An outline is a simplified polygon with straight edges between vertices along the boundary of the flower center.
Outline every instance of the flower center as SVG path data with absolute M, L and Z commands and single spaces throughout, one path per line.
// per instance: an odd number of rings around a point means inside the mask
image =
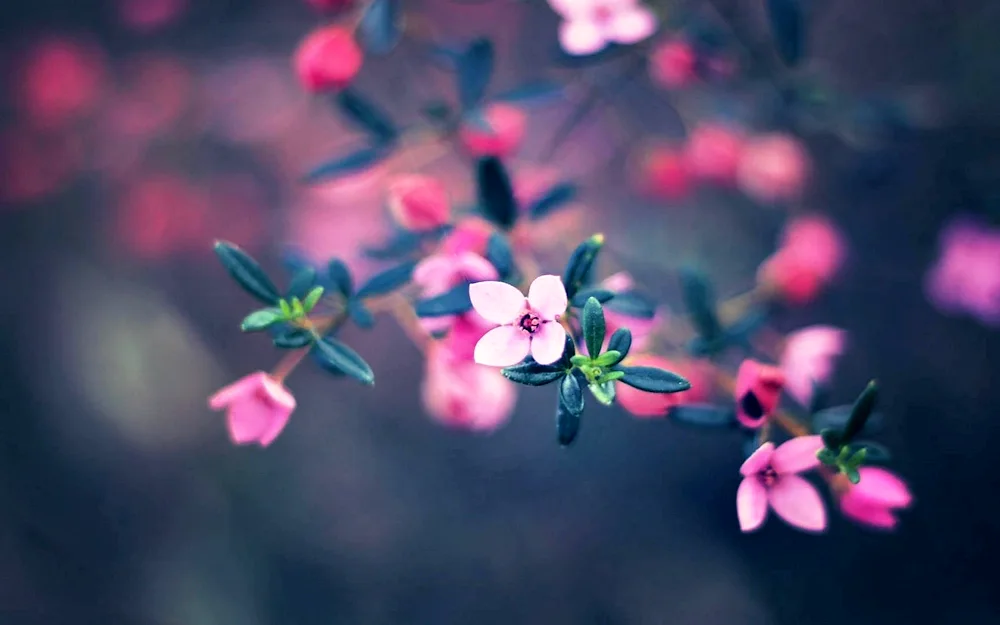
M 774 485 L 778 478 L 778 473 L 771 467 L 769 466 L 762 470 L 761 470 L 759 474 L 762 481 L 765 486 L 769 487 Z
M 607 5 L 599 5 L 593 9 L 593 20 L 601 25 L 607 24 L 613 16 L 613 12 Z
M 541 323 L 540 317 L 530 312 L 526 312 L 521 317 L 517 324 L 519 328 L 528 333 L 533 334 L 537 330 Z

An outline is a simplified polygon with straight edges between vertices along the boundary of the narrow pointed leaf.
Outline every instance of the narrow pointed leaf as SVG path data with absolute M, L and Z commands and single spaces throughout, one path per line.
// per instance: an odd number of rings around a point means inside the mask
M 560 385 L 560 401 L 566 410 L 577 414 L 582 413 L 584 406 L 584 399 L 581 386 L 579 381 L 575 375 L 565 375 Z
M 506 280 L 515 273 L 515 262 L 512 250 L 506 236 L 500 233 L 493 233 L 488 240 L 486 252 L 486 258 L 496 269 L 501 280 Z
M 312 334 L 307 330 L 299 328 L 289 328 L 285 331 L 279 333 L 273 337 L 273 343 L 276 347 L 284 349 L 295 349 L 304 347 L 308 345 L 312 342 L 313 338 Z
M 606 333 L 606 324 L 603 310 L 599 302 L 596 298 L 590 297 L 584 307 L 582 315 L 583 332 L 589 355 L 595 359 L 600 353 Z
M 840 405 L 820 410 L 811 416 L 811 429 L 818 431 L 829 429 L 840 431 L 844 429 L 850 417 L 853 407 L 849 405 Z M 884 419 L 880 413 L 874 412 L 869 418 L 860 434 L 871 435 L 876 433 L 881 429 Z
M 235 245 L 224 241 L 215 242 L 214 250 L 224 267 L 243 289 L 262 302 L 271 305 L 276 304 L 280 297 L 278 289 L 260 266 L 251 256 Z
M 415 314 L 420 317 L 432 317 L 462 314 L 472 309 L 468 283 L 462 283 L 441 295 L 416 302 L 415 307 Z
M 323 361 L 329 363 L 331 367 L 335 368 L 367 385 L 374 385 L 374 374 L 367 362 L 352 349 L 340 341 L 332 337 L 326 337 L 316 343 L 314 348 L 319 358 Z
M 583 308 L 588 300 L 592 297 L 598 300 L 603 305 L 615 297 L 615 293 L 607 289 L 595 288 L 588 288 L 582 290 L 575 295 L 570 303 L 573 308 Z
M 340 294 L 346 297 L 351 297 L 353 294 L 353 280 L 350 270 L 344 262 L 338 259 L 332 259 L 328 264 L 327 273 L 328 277 Z
M 636 291 L 626 291 L 628 292 L 617 293 L 607 304 L 606 308 L 620 314 L 637 319 L 651 319 L 656 316 L 657 304 L 652 299 Z
M 480 209 L 489 220 L 501 227 L 509 230 L 516 223 L 518 215 L 518 208 L 513 192 L 511 182 L 505 167 L 500 160 L 494 157 L 487 157 L 479 160 L 476 167 L 476 177 L 478 200 Z
M 359 42 L 368 53 L 375 55 L 385 55 L 392 51 L 402 38 L 403 30 L 403 16 L 401 8 L 402 0 L 372 0 L 361 19 L 357 29 L 357 37 Z
M 716 315 L 715 300 L 711 287 L 706 279 L 698 273 L 692 270 L 685 270 L 680 273 L 684 300 L 692 323 L 701 338 L 710 342 L 716 340 L 721 334 L 721 327 Z
M 541 386 L 549 384 L 558 380 L 566 375 L 566 369 L 553 365 L 541 365 L 529 358 L 526 362 L 502 369 L 502 374 L 510 380 L 516 383 L 531 386 Z
M 862 449 L 866 450 L 865 464 L 884 464 L 890 462 L 892 457 L 890 451 L 884 445 L 870 441 L 854 441 L 847 446 L 853 455 Z
M 621 361 L 623 357 L 621 353 L 615 350 L 608 350 L 597 357 L 593 360 L 594 364 L 601 367 L 609 367 L 614 365 Z
M 392 152 L 384 146 L 371 146 L 362 148 L 346 155 L 334 158 L 314 168 L 303 176 L 303 183 L 310 184 L 332 180 L 340 177 L 358 173 L 366 170 L 385 160 Z
M 627 328 L 617 328 L 609 340 L 608 347 L 609 351 L 618 351 L 623 359 L 627 356 L 630 350 L 632 342 L 632 336 L 631 331 Z
M 653 367 L 620 367 L 615 368 L 624 372 L 625 376 L 621 378 L 621 382 L 640 390 L 656 393 L 673 393 L 688 390 L 691 386 L 690 382 L 676 374 L 665 370 Z
M 493 97 L 491 101 L 532 106 L 543 105 L 559 101 L 564 97 L 564 87 L 556 83 L 539 82 L 524 85 Z
M 357 290 L 355 297 L 360 299 L 387 294 L 403 286 L 411 280 L 416 261 L 409 261 L 383 271 L 373 276 Z
M 348 315 L 355 325 L 363 329 L 371 329 L 375 323 L 375 317 L 367 307 L 359 299 L 352 299 L 348 304 L 347 310 Z
M 320 286 L 316 286 L 306 294 L 302 302 L 302 304 L 306 312 L 310 312 L 316 305 L 322 297 L 324 293 L 324 287 Z
M 396 260 L 411 256 L 420 251 L 424 243 L 438 241 L 453 229 L 449 224 L 441 227 L 422 232 L 400 231 L 396 233 L 386 242 L 380 246 L 371 247 L 364 249 L 364 254 L 368 257 L 375 260 Z
M 492 78 L 494 67 L 494 48 L 492 42 L 487 39 L 479 39 L 471 43 L 457 61 L 457 77 L 459 100 L 462 110 L 469 110 L 477 106 L 482 100 Z
M 317 275 L 315 268 L 311 266 L 305 266 L 295 272 L 285 297 L 292 297 L 305 298 L 316 283 Z
M 842 438 L 844 443 L 852 441 L 854 437 L 863 430 L 868 420 L 871 416 L 878 396 L 878 386 L 876 382 L 872 380 L 858 398 L 853 406 L 851 414 L 846 424 L 842 433 Z
M 715 428 L 732 427 L 736 424 L 735 413 L 731 410 L 707 404 L 683 404 L 669 408 L 668 417 L 678 423 L 701 427 L 711 427 Z M 753 441 L 754 451 L 758 445 Z
M 789 66 L 794 66 L 800 61 L 804 53 L 805 33 L 804 13 L 801 0 L 767 0 L 766 5 L 772 35 L 777 53 L 784 63 Z
M 604 236 L 599 234 L 591 237 L 579 245 L 571 255 L 564 271 L 562 278 L 568 296 L 571 300 L 590 281 L 598 254 L 603 246 Z
M 580 427 L 581 413 L 572 411 L 564 405 L 562 398 L 562 394 L 560 393 L 556 414 L 557 436 L 558 443 L 562 446 L 568 446 L 574 442 L 579 432 Z
M 352 89 L 348 88 L 339 92 L 336 97 L 338 107 L 354 124 L 367 133 L 379 143 L 390 143 L 398 137 L 398 130 L 388 115 L 359 93 Z
M 532 219 L 539 219 L 562 207 L 569 205 L 577 197 L 577 188 L 574 184 L 564 182 L 556 185 L 539 198 L 529 207 L 528 212 Z
M 267 308 L 252 312 L 244 318 L 241 324 L 241 330 L 245 332 L 257 332 L 262 331 L 277 323 L 284 321 L 285 317 L 281 310 L 273 308 Z

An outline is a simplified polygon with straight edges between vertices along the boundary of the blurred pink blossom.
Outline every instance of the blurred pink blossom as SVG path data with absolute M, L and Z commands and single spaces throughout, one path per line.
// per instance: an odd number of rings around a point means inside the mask
M 479 217 L 463 217 L 455 225 L 452 231 L 442 239 L 441 249 L 443 253 L 456 254 L 464 252 L 473 252 L 479 255 L 485 254 L 489 239 L 495 228 L 487 221 Z
M 641 191 L 647 195 L 660 199 L 675 200 L 685 197 L 689 193 L 691 186 L 691 178 L 686 161 L 681 151 L 670 146 L 654 146 L 640 152 L 638 162 L 637 183 Z
M 967 313 L 988 326 L 1000 326 L 1000 229 L 991 228 L 967 218 L 960 218 L 947 225 L 940 238 L 940 254 L 936 263 L 927 274 L 925 280 L 925 291 L 929 300 L 939 309 L 948 313 Z
M 784 372 L 776 367 L 748 359 L 742 362 L 737 373 L 734 392 L 736 403 L 736 419 L 745 427 L 754 429 L 762 427 L 777 408 L 785 382 Z
M 231 439 L 237 445 L 255 443 L 263 447 L 269 446 L 283 430 L 296 406 L 295 398 L 280 382 L 264 372 L 255 372 L 221 389 L 208 399 L 210 408 L 215 411 L 226 410 L 228 427 Z
M 337 11 L 354 6 L 354 0 L 305 0 L 308 4 L 319 10 L 328 11 Z
M 119 0 L 119 15 L 123 23 L 133 30 L 142 33 L 146 33 L 160 29 L 177 21 L 183 14 L 188 7 L 188 0 Z
M 810 158 L 798 139 L 789 135 L 777 134 L 769 134 L 750 139 L 745 145 L 741 155 L 737 173 L 737 181 L 743 192 L 757 201 L 768 204 L 793 200 L 799 198 L 803 191 L 810 168 Z
M 300 44 L 295 53 L 294 64 L 301 83 L 308 91 L 316 92 L 342 89 L 351 83 L 360 70 L 364 59 L 361 49 L 356 42 L 351 31 L 339 26 L 326 26 L 313 31 Z
M 786 225 L 778 250 L 770 257 L 764 261 L 758 270 L 758 283 L 764 285 L 790 303 L 800 305 L 813 300 L 824 285 L 829 283 L 840 268 L 844 260 L 846 246 L 841 233 L 833 223 L 823 216 L 811 215 L 792 219 Z
M 207 232 L 205 220 L 211 204 L 205 192 L 186 179 L 173 173 L 150 173 L 134 179 L 126 186 L 118 200 L 116 228 L 114 240 L 122 244 L 132 253 L 142 258 L 156 259 L 186 248 L 192 239 L 200 240 Z
M 881 529 L 889 530 L 894 529 L 898 522 L 894 511 L 912 506 L 912 496 L 905 482 L 890 471 L 876 467 L 863 467 L 859 469 L 860 479 L 858 484 L 850 485 L 840 499 L 841 512 L 847 517 L 859 523 Z
M 0 201 L 8 202 L 12 205 L 40 200 L 64 188 L 87 161 L 84 146 L 77 135 L 58 133 L 53 134 L 31 133 L 24 126 L 7 129 L 0 134 Z
M 405 229 L 413 231 L 422 231 L 431 230 L 448 223 L 451 215 L 450 201 L 447 189 L 440 181 L 429 176 L 418 174 L 398 175 L 388 182 L 388 206 L 391 214 L 397 223 Z
M 612 43 L 625 44 L 634 44 L 646 39 L 656 31 L 657 25 L 656 16 L 638 0 L 548 0 L 550 7 L 564 19 L 559 30 L 559 40 L 563 50 L 572 55 L 586 55 L 596 53 Z
M 107 111 L 109 127 L 121 135 L 147 139 L 165 132 L 178 121 L 191 104 L 194 88 L 194 79 L 188 67 L 178 59 L 167 56 L 152 56 L 133 60 L 126 70 L 126 82 L 112 100 Z
M 557 361 L 562 355 L 565 343 L 565 330 L 558 320 L 566 311 L 568 300 L 565 288 L 560 278 L 554 275 L 543 275 L 532 281 L 527 298 L 514 286 L 498 281 L 478 282 L 470 286 L 470 296 L 474 308 L 482 317 L 499 326 L 486 333 L 476 345 L 474 357 L 477 363 L 497 367 L 506 367 L 519 363 L 530 354 L 538 364 L 550 364 Z
M 690 134 L 684 152 L 687 168 L 695 178 L 712 183 L 727 185 L 735 183 L 736 176 L 740 163 L 745 139 L 739 130 L 722 124 L 712 123 L 704 123 L 694 128 Z
M 418 263 L 413 272 L 413 282 L 421 288 L 421 297 L 428 298 L 440 295 L 464 282 L 477 282 L 495 280 L 499 277 L 495 268 L 489 261 L 473 252 L 462 252 L 453 254 L 441 253 L 429 256 Z M 420 317 L 421 326 L 430 334 L 435 334 L 449 329 L 462 316 L 446 315 L 446 316 Z
M 454 359 L 474 362 L 475 345 L 490 330 L 496 326 L 485 319 L 475 310 L 471 310 L 463 314 L 455 316 L 452 321 L 447 335 L 442 339 L 438 340 L 437 344 L 449 354 Z
M 433 418 L 448 426 L 483 432 L 493 431 L 508 420 L 515 406 L 517 394 L 515 385 L 493 368 L 475 363 L 467 359 L 456 357 L 449 351 L 438 345 L 428 352 L 425 377 L 422 386 L 422 399 L 425 407 Z
M 628 328 L 632 335 L 632 350 L 641 351 L 645 349 L 653 332 L 665 322 L 665 316 L 662 310 L 658 309 L 652 318 L 643 318 L 631 316 L 616 311 L 605 305 L 604 310 L 608 340 L 618 328 Z M 620 272 L 608 277 L 601 283 L 602 287 L 617 294 L 634 290 L 634 282 L 630 274 L 626 272 Z
M 696 76 L 696 68 L 697 58 L 694 50 L 690 43 L 683 39 L 675 39 L 659 44 L 652 52 L 649 65 L 651 78 L 653 82 L 667 89 L 676 89 L 684 87 L 692 83 Z
M 103 95 L 107 81 L 106 61 L 103 54 L 96 46 L 72 39 L 52 36 L 39 40 L 26 52 L 23 62 L 17 70 L 13 91 L 21 107 L 29 120 L 40 127 L 51 128 L 79 119 L 94 110 Z
M 809 406 L 815 386 L 827 383 L 832 374 L 835 359 L 843 353 L 846 337 L 846 331 L 830 326 L 811 326 L 791 333 L 786 337 L 780 363 L 780 367 L 785 377 L 785 391 L 803 406 Z
M 510 156 L 520 147 L 526 130 L 527 118 L 523 111 L 508 104 L 494 103 L 487 106 L 482 114 L 488 128 L 468 121 L 463 122 L 460 132 L 460 139 L 464 148 L 470 155 L 478 157 L 491 156 L 502 158 Z
M 816 467 L 819 463 L 816 454 L 823 446 L 820 436 L 806 436 L 791 439 L 776 448 L 772 442 L 763 443 L 741 466 L 740 471 L 744 477 L 737 491 L 737 510 L 740 527 L 743 532 L 753 532 L 765 522 L 769 506 L 790 525 L 806 531 L 817 532 L 825 530 L 827 523 L 826 509 L 821 496 L 815 487 L 798 474 Z
M 675 362 L 659 356 L 648 354 L 639 354 L 628 358 L 622 363 L 628 366 L 647 366 L 661 368 L 678 374 L 692 383 L 689 390 L 671 394 L 653 393 L 639 390 L 627 385 L 621 384 L 616 385 L 616 401 L 624 410 L 637 417 L 665 417 L 670 408 L 684 404 L 699 403 L 708 400 L 711 381 L 710 372 L 698 362 Z

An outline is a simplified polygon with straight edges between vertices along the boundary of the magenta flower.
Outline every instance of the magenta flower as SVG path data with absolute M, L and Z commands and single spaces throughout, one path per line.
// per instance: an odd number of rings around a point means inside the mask
M 296 406 L 295 398 L 282 384 L 264 372 L 255 372 L 221 389 L 208 399 L 210 408 L 217 411 L 226 409 L 229 432 L 232 440 L 237 445 L 256 443 L 263 447 L 270 445 L 283 430 Z
M 489 331 L 476 343 L 474 359 L 477 363 L 497 367 L 505 367 L 519 363 L 530 353 L 536 362 L 549 365 L 560 359 L 564 349 L 566 332 L 558 320 L 565 311 L 568 303 L 567 294 L 560 278 L 554 275 L 544 275 L 535 279 L 530 286 L 527 298 L 516 288 L 506 283 L 495 281 L 481 282 L 470 285 L 470 297 L 474 308 L 485 319 L 500 326 Z
M 734 392 L 736 403 L 736 416 L 739 423 L 745 427 L 753 429 L 762 427 L 776 409 L 785 383 L 784 373 L 779 368 L 748 359 L 742 362 L 737 373 Z
M 764 443 L 741 465 L 740 472 L 744 477 L 737 491 L 737 510 L 740 527 L 743 532 L 752 532 L 759 528 L 766 519 L 768 507 L 772 508 L 786 523 L 806 531 L 817 532 L 825 530 L 827 523 L 826 511 L 822 498 L 814 486 L 798 474 L 816 467 L 819 463 L 816 454 L 824 444 L 819 436 L 806 436 L 791 439 L 777 448 L 770 442 Z
M 840 500 L 840 507 L 843 514 L 855 521 L 876 528 L 889 530 L 894 529 L 898 522 L 894 514 L 895 510 L 909 507 L 912 503 L 912 495 L 902 479 L 887 470 L 875 467 L 862 467 L 859 471 L 861 478 L 858 484 L 851 485 Z
M 414 269 L 413 282 L 421 287 L 421 295 L 426 298 L 438 296 L 464 282 L 477 282 L 497 279 L 498 273 L 494 266 L 479 254 L 468 252 L 435 254 L 424 259 Z M 455 324 L 456 316 L 427 317 L 420 319 L 421 326 L 431 335 L 449 330 Z
M 967 313 L 987 325 L 1000 327 L 1000 230 L 989 228 L 967 218 L 960 218 L 951 223 L 942 234 L 940 242 L 940 256 L 936 264 L 926 276 L 925 290 L 930 301 L 939 309 L 947 313 Z
M 563 50 L 572 55 L 587 55 L 597 53 L 611 43 L 626 44 L 634 44 L 646 39 L 656 31 L 657 23 L 655 15 L 638 0 L 548 0 L 549 4 L 564 20 L 560 27 L 559 38 Z
M 417 174 L 407 174 L 394 177 L 389 183 L 388 196 L 388 206 L 391 214 L 399 225 L 408 230 L 417 231 L 427 231 L 442 226 L 450 221 L 451 209 L 448 193 L 443 183 L 433 177 Z
M 781 356 L 780 367 L 785 377 L 785 390 L 801 405 L 808 406 L 813 394 L 814 384 L 823 384 L 828 381 L 832 373 L 834 361 L 843 351 L 847 332 L 834 327 L 817 325 L 801 329 L 788 335 Z
M 426 373 L 422 387 L 422 400 L 427 411 L 437 421 L 447 426 L 481 432 L 493 431 L 509 419 L 515 406 L 517 394 L 516 385 L 497 373 L 495 370 L 458 356 L 444 345 L 428 353 Z

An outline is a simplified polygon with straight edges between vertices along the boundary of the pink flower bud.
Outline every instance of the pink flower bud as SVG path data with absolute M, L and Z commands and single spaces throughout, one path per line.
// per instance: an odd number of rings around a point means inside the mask
M 517 394 L 515 385 L 501 375 L 496 369 L 478 364 L 470 360 L 456 358 L 446 350 L 438 348 L 428 352 L 427 368 L 422 388 L 422 399 L 425 407 L 432 417 L 443 424 L 452 427 L 487 432 L 494 430 L 507 421 L 514 409 Z
M 221 389 L 209 399 L 209 405 L 212 410 L 226 410 L 229 433 L 233 442 L 238 445 L 255 443 L 263 447 L 270 445 L 283 430 L 296 406 L 296 401 L 290 392 L 279 382 L 264 372 L 255 372 Z
M 670 89 L 680 88 L 688 85 L 694 80 L 697 57 L 691 45 L 686 41 L 678 39 L 661 44 L 654 49 L 650 58 L 650 74 L 653 81 L 660 86 Z
M 639 165 L 639 184 L 644 192 L 656 198 L 668 200 L 676 200 L 685 197 L 690 191 L 690 175 L 685 160 L 679 151 L 669 147 L 660 146 L 651 149 L 642 155 Z
M 301 82 L 307 90 L 314 92 L 341 89 L 347 86 L 359 72 L 363 62 L 363 54 L 349 30 L 338 26 L 328 26 L 314 31 L 303 40 L 295 54 L 295 66 Z
M 695 178 L 719 184 L 731 184 L 735 182 L 745 139 L 738 130 L 719 124 L 703 124 L 695 128 L 690 135 L 684 153 L 688 169 Z
M 803 305 L 812 301 L 819 294 L 823 283 L 818 273 L 799 261 L 795 253 L 788 250 L 780 250 L 763 262 L 757 271 L 757 283 L 766 290 L 777 295 L 788 303 L 795 305 Z
M 424 175 L 411 174 L 398 176 L 389 183 L 389 193 L 388 204 L 390 212 L 399 225 L 408 230 L 415 231 L 423 231 L 430 230 L 448 223 L 450 216 L 450 205 L 447 190 L 439 180 Z
M 464 252 L 470 252 L 484 256 L 490 236 L 495 232 L 493 226 L 484 219 L 477 217 L 464 217 L 458 221 L 454 228 L 442 241 L 442 252 L 448 254 L 460 254 Z
M 697 363 L 684 363 L 671 361 L 657 355 L 640 354 L 626 359 L 625 364 L 629 366 L 650 366 L 668 370 L 683 376 L 691 382 L 691 389 L 678 393 L 664 394 L 642 391 L 624 384 L 616 384 L 616 402 L 632 415 L 638 417 L 665 417 L 671 407 L 680 405 L 706 401 L 712 380 L 705 368 Z
M 737 173 L 737 181 L 741 189 L 751 198 L 764 203 L 771 203 L 796 199 L 802 194 L 810 167 L 809 156 L 799 141 L 793 137 L 779 134 L 771 134 L 754 138 L 747 142 L 742 152 Z
M 843 263 L 846 247 L 841 234 L 834 224 L 824 217 L 812 215 L 793 219 L 786 225 L 779 249 L 760 266 L 757 277 L 758 283 L 785 299 L 788 303 L 801 305 L 813 300 L 822 288 L 832 279 Z
M 503 158 L 512 155 L 520 146 L 525 133 L 527 118 L 523 111 L 510 105 L 496 103 L 488 106 L 483 113 L 488 129 L 466 121 L 460 131 L 460 139 L 466 151 L 476 157 L 492 156 Z
M 753 429 L 762 427 L 777 408 L 785 382 L 784 373 L 779 368 L 748 359 L 742 362 L 738 371 L 735 384 L 736 418 L 743 426 Z

